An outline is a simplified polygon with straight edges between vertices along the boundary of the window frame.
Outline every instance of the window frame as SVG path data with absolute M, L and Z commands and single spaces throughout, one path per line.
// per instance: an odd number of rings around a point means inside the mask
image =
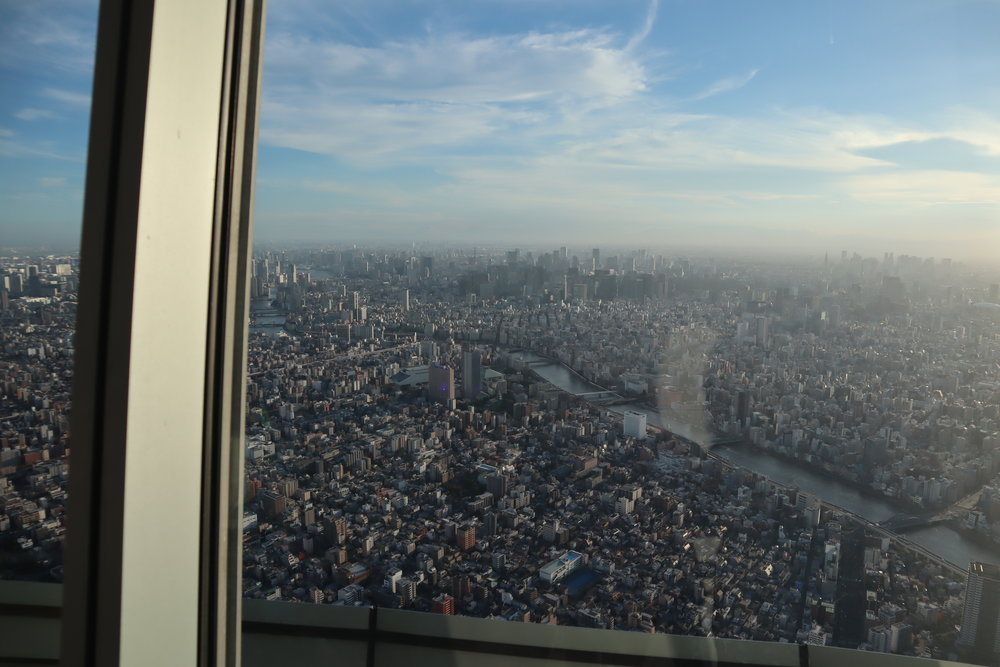
M 65 665 L 166 664 L 234 665 L 240 664 L 240 527 L 249 260 L 265 0 L 102 0 L 99 13 L 84 207 L 72 415 L 73 445 L 61 654 Z

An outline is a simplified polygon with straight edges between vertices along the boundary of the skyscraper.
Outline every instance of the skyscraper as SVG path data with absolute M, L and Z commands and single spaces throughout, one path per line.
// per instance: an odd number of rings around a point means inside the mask
M 757 316 L 755 324 L 755 341 L 757 346 L 767 347 L 769 338 L 768 327 L 768 319 L 763 316 Z
M 741 428 L 748 426 L 746 421 L 750 414 L 750 410 L 751 396 L 749 390 L 742 390 L 737 393 L 737 420 Z
M 479 351 L 465 351 L 463 354 L 462 377 L 462 394 L 465 399 L 471 400 L 476 398 L 482 390 L 482 377 L 481 354 Z
M 965 658 L 985 664 L 995 664 L 1000 654 L 1000 566 L 974 561 L 970 563 L 965 594 L 965 603 L 961 631 L 958 643 L 959 647 L 965 651 Z
M 864 640 L 865 609 L 864 556 L 865 532 L 863 527 L 859 526 L 844 534 L 841 540 L 839 568 L 835 603 L 833 633 L 833 645 L 841 647 L 856 649 Z
M 632 411 L 626 411 L 624 415 L 624 427 L 623 429 L 625 437 L 643 438 L 646 436 L 647 416 L 643 413 Z
M 455 399 L 454 384 L 454 371 L 450 367 L 438 365 L 433 365 L 429 367 L 428 376 L 428 383 L 427 394 L 429 400 L 441 403 L 448 403 Z

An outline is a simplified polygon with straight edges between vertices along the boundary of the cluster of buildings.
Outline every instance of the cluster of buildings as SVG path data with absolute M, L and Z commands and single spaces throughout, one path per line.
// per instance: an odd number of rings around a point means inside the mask
M 626 437 L 622 420 L 527 375 L 508 371 L 476 402 L 463 401 L 453 408 L 432 398 L 426 386 L 397 387 L 389 376 L 369 377 L 357 391 L 323 404 L 323 414 L 305 407 L 327 388 L 313 381 L 295 410 L 284 409 L 283 383 L 267 384 L 273 400 L 268 426 L 250 426 L 250 440 L 269 452 L 248 463 L 245 591 L 248 596 L 339 604 L 371 604 L 526 621 L 769 640 L 833 642 L 841 536 L 850 519 L 832 513 L 817 516 L 818 501 L 743 470 L 729 469 L 692 444 L 661 433 Z M 856 645 L 877 646 L 883 626 L 909 629 L 894 647 L 904 653 L 946 654 L 951 647 L 943 638 L 960 613 L 962 587 L 955 574 L 937 563 L 895 550 L 886 540 L 866 540 L 860 617 L 866 621 Z
M 914 655 L 952 657 L 974 645 L 973 620 L 991 612 L 969 606 L 967 574 L 917 552 L 816 498 L 710 455 L 708 445 L 721 439 L 740 440 L 888 497 L 905 508 L 939 510 L 965 501 L 964 523 L 987 537 L 1000 533 L 1000 492 L 987 482 L 1000 471 L 1000 393 L 994 283 L 962 274 L 949 263 L 904 257 L 824 259 L 821 266 L 663 257 L 643 250 L 616 254 L 445 249 L 396 251 L 355 249 L 259 253 L 253 262 L 244 495 L 244 594 L 249 597 L 343 605 L 369 604 L 519 621 L 843 646 Z M 0 535 L 4 577 L 33 572 L 57 579 L 65 492 L 75 261 L 48 258 L 3 264 L 0 444 Z M 595 390 L 579 397 L 546 382 L 518 354 L 521 349 L 564 365 Z M 668 430 L 653 428 L 646 416 L 654 407 Z
M 841 574 L 842 535 L 854 520 L 823 507 L 819 500 L 709 458 L 692 440 L 648 433 L 641 411 L 618 415 L 543 383 L 509 351 L 522 347 L 555 359 L 620 396 L 659 407 L 666 420 L 701 428 L 706 436 L 755 437 L 800 446 L 799 424 L 817 427 L 798 409 L 810 386 L 793 386 L 781 364 L 797 358 L 784 348 L 829 337 L 848 348 L 821 376 L 832 388 L 828 397 L 866 403 L 880 390 L 878 369 L 868 364 L 865 378 L 848 365 L 872 340 L 859 334 L 897 325 L 894 312 L 863 314 L 866 295 L 898 297 L 898 282 L 880 274 L 882 264 L 844 258 L 839 269 L 828 262 L 826 283 L 804 267 L 785 268 L 784 282 L 806 281 L 794 289 L 755 289 L 748 267 L 710 267 L 632 255 L 631 266 L 657 269 L 676 294 L 621 290 L 622 284 L 656 281 L 608 268 L 572 276 L 595 290 L 559 289 L 558 271 L 566 285 L 575 263 L 560 250 L 529 261 L 516 254 L 413 258 L 357 251 L 301 261 L 326 276 L 305 288 L 279 287 L 302 282 L 281 278 L 267 300 L 281 304 L 284 289 L 298 291 L 281 335 L 255 338 L 270 369 L 251 390 L 252 405 L 256 444 L 247 495 L 276 490 L 296 476 L 297 493 L 286 497 L 281 518 L 249 500 L 247 595 L 348 604 L 370 603 L 519 620 L 788 641 L 811 641 L 903 653 L 949 655 L 961 615 L 962 574 L 897 547 L 890 539 L 861 535 L 848 578 Z M 909 431 L 915 454 L 896 467 L 902 485 L 948 478 L 958 465 L 982 465 L 983 446 L 991 448 L 990 396 L 974 374 L 958 378 L 979 393 L 979 429 L 988 433 L 970 449 L 935 447 Z M 951 367 L 923 370 L 886 362 L 895 385 L 941 375 L 977 359 L 958 347 Z M 866 421 L 870 409 L 849 416 L 831 441 L 851 452 L 854 434 L 879 434 Z M 354 321 L 361 316 L 383 336 L 360 341 L 336 333 L 337 320 Z M 829 456 L 801 457 L 807 465 L 852 464 Z M 996 340 L 985 327 L 971 332 L 986 351 Z M 786 384 L 755 393 L 759 362 L 762 387 L 775 374 Z M 950 291 L 947 302 L 960 312 L 968 306 L 960 291 Z M 771 395 L 792 396 L 792 404 L 778 400 L 775 419 L 765 406 Z M 924 450 L 954 455 L 931 468 Z M 964 397 L 940 395 L 942 410 Z M 916 489 L 902 500 L 918 504 Z M 916 431 L 927 418 L 913 415 Z M 978 479 L 960 490 L 975 492 Z M 959 491 L 938 500 L 953 503 Z
M 0 578 L 55 580 L 61 579 L 69 450 L 69 409 L 76 307 L 77 258 L 51 255 L 47 256 L 11 256 L 0 258 Z

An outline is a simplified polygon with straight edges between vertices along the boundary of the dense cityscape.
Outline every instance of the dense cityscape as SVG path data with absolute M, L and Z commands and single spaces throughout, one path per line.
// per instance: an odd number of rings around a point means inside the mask
M 247 403 L 243 595 L 320 604 L 373 605 L 537 623 L 843 646 L 926 657 L 992 661 L 978 624 L 1000 601 L 1000 476 L 1000 281 L 995 273 L 943 260 L 886 254 L 876 259 L 846 252 L 807 260 L 728 258 L 626 249 L 410 248 L 259 249 L 252 266 Z M 0 577 L 60 581 L 69 458 L 69 394 L 78 263 L 75 256 L 8 256 L 0 259 Z M 807 486 L 817 474 L 866 503 L 858 508 Z M 792 470 L 801 487 L 763 472 L 757 462 Z M 935 533 L 957 550 L 945 552 L 932 540 Z

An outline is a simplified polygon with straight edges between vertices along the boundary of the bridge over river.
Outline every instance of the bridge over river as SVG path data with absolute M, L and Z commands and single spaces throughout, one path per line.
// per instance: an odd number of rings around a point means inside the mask
M 905 514 L 897 514 L 889 518 L 878 522 L 877 526 L 896 533 L 901 533 L 922 528 L 938 525 L 945 522 L 947 519 L 939 516 L 917 516 Z

